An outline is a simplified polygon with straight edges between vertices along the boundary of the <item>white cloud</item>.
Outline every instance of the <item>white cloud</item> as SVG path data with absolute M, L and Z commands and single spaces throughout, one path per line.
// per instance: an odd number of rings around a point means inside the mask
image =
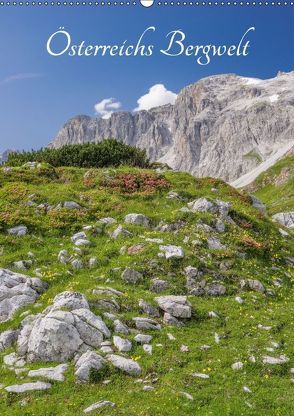
M 99 102 L 94 106 L 96 113 L 102 117 L 103 119 L 107 119 L 110 118 L 111 114 L 115 111 L 119 110 L 121 107 L 121 103 L 115 99 L 113 98 L 106 98 Z
M 11 83 L 12 82 L 21 80 L 38 78 L 42 77 L 42 74 L 36 73 L 18 73 L 20 74 L 15 74 L 7 77 L 3 79 L 0 83 L 3 84 Z
M 174 92 L 167 90 L 163 84 L 156 84 L 150 88 L 148 93 L 139 98 L 137 102 L 138 106 L 133 111 L 148 110 L 151 108 L 167 104 L 174 104 L 175 100 L 176 100 L 177 96 Z

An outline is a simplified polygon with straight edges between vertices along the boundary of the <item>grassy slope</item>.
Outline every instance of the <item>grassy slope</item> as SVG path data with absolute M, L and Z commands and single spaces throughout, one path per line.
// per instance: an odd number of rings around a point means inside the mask
M 256 196 L 262 200 L 268 207 L 269 214 L 273 214 L 284 211 L 294 211 L 294 155 L 282 159 L 265 172 L 260 175 L 253 183 L 249 185 L 248 190 L 253 191 Z
M 130 324 L 132 316 L 139 316 L 138 300 L 143 298 L 151 303 L 156 295 L 148 290 L 150 278 L 156 276 L 167 280 L 172 284 L 166 294 L 185 294 L 185 279 L 181 270 L 188 265 L 208 267 L 212 271 L 219 271 L 219 261 L 233 259 L 233 268 L 221 273 L 229 294 L 221 298 L 189 297 L 196 314 L 183 328 L 165 327 L 159 332 L 152 332 L 153 356 L 148 356 L 140 346 L 135 346 L 129 355 L 137 360 L 143 368 L 142 378 L 158 378 L 153 391 L 146 393 L 135 379 L 109 369 L 104 378 L 112 381 L 106 385 L 100 381 L 86 385 L 75 385 L 72 366 L 68 371 L 65 383 L 55 383 L 49 392 L 15 395 L 11 395 L 0 389 L 0 414 L 4 416 L 24 415 L 63 416 L 81 415 L 84 408 L 99 400 L 111 400 L 118 406 L 114 409 L 107 408 L 101 413 L 107 415 L 147 416 L 188 415 L 291 415 L 292 409 L 290 371 L 291 363 L 278 366 L 270 366 L 261 364 L 261 354 L 276 355 L 285 354 L 290 357 L 294 349 L 290 339 L 293 333 L 291 271 L 283 259 L 290 254 L 289 243 L 284 241 L 273 224 L 252 208 L 247 198 L 220 181 L 211 179 L 196 179 L 187 174 L 168 172 L 163 175 L 170 183 L 170 189 L 148 193 L 127 195 L 111 187 L 111 179 L 118 171 L 92 170 L 91 180 L 84 180 L 85 169 L 43 169 L 38 172 L 15 168 L 10 174 L 0 173 L 0 262 L 0 267 L 10 268 L 13 261 L 26 259 L 29 251 L 34 253 L 34 264 L 26 273 L 33 276 L 36 268 L 41 269 L 42 276 L 50 285 L 48 291 L 40 297 L 41 306 L 25 308 L 33 313 L 41 311 L 50 303 L 55 295 L 64 290 L 74 290 L 83 292 L 92 304 L 92 310 L 99 315 L 103 312 L 94 306 L 97 299 L 91 292 L 98 285 L 108 285 L 124 292 L 123 298 L 118 300 L 121 304 L 120 318 Z M 85 224 L 95 224 L 100 217 L 113 216 L 121 224 L 125 215 L 131 212 L 145 213 L 156 225 L 162 220 L 169 222 L 183 220 L 185 225 L 177 234 L 125 225 L 134 235 L 130 238 L 122 237 L 115 241 L 107 235 L 115 226 L 108 227 L 101 236 L 89 236 L 93 245 L 82 252 L 84 261 L 95 254 L 100 262 L 96 269 L 71 270 L 57 261 L 57 254 L 62 249 L 74 250 L 69 237 Z M 185 202 L 165 198 L 169 190 L 177 191 L 189 201 L 201 196 L 232 201 L 233 216 L 240 226 L 227 226 L 226 233 L 216 235 L 229 248 L 218 253 L 207 250 L 205 233 L 196 229 L 195 225 L 200 218 L 209 224 L 214 217 L 207 214 L 190 214 L 178 212 Z M 163 238 L 165 243 L 180 245 L 185 249 L 185 259 L 173 262 L 158 258 L 158 244 L 145 243 L 145 251 L 136 255 L 119 254 L 120 247 L 143 243 L 142 235 L 154 238 Z M 85 207 L 81 212 L 62 210 L 46 214 L 25 205 L 32 193 L 37 203 L 47 202 L 53 204 L 67 200 L 75 200 Z M 240 278 L 256 278 L 275 290 L 276 296 L 270 297 L 254 292 L 241 292 L 246 303 L 239 305 L 233 298 L 240 293 L 238 282 Z M 144 272 L 144 281 L 134 286 L 125 284 L 113 268 L 128 266 Z M 24 375 L 22 379 L 9 370 L 1 368 L 0 383 L 6 385 L 33 380 Z M 6 227 L 21 223 L 28 226 L 30 234 L 20 239 L 5 234 Z M 9 322 L 0 324 L 0 331 L 19 326 L 22 310 Z M 182 243 L 185 236 L 203 241 L 203 246 L 194 248 L 190 243 Z M 240 360 L 245 364 L 242 371 L 233 371 L 230 364 Z M 211 376 L 208 380 L 193 378 L 192 372 L 205 372 Z M 271 341 L 279 342 L 280 347 L 270 354 L 265 348 L 272 347 Z M 275 277 L 283 280 L 283 287 L 279 289 L 272 284 Z M 221 318 L 208 318 L 207 313 L 212 310 L 217 312 Z M 181 344 L 188 345 L 190 352 L 180 353 Z M 237 251 L 247 253 L 247 260 L 235 255 Z M 272 326 L 271 330 L 258 329 L 257 324 Z M 121 168 L 119 172 L 130 172 L 136 175 L 139 171 Z M 222 337 L 219 344 L 214 343 L 215 332 Z M 257 361 L 254 365 L 247 360 L 252 353 Z M 212 348 L 205 352 L 199 348 L 205 343 Z M 172 333 L 177 340 L 170 342 L 166 333 Z M 31 369 L 45 366 L 41 363 L 28 365 Z M 187 399 L 181 392 L 192 394 L 194 401 Z M 244 393 L 243 386 L 249 387 L 253 393 Z M 26 405 L 21 407 L 22 399 L 27 399 Z M 219 189 L 217 194 L 211 191 L 212 187 Z M 213 280 L 209 272 L 206 279 Z M 11 352 L 13 348 L 0 355 Z

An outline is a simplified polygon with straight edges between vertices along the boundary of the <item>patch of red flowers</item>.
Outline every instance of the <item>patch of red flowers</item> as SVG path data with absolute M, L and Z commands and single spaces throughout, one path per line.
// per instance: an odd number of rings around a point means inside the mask
M 115 177 L 103 183 L 102 186 L 106 186 L 127 194 L 140 193 L 148 194 L 153 193 L 158 190 L 170 188 L 170 183 L 162 176 L 158 174 L 152 173 L 142 172 L 144 173 L 120 173 Z

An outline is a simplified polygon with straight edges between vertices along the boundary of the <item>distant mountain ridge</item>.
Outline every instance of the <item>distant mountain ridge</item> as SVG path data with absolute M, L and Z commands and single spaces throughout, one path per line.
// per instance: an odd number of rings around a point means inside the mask
M 109 119 L 94 118 L 80 115 L 68 120 L 49 146 L 58 147 L 67 144 L 90 142 L 98 142 L 106 138 L 113 138 L 146 149 L 148 155 L 151 159 L 166 163 L 176 170 L 187 171 L 199 177 L 209 176 L 216 177 L 232 182 L 256 168 L 270 158 L 274 161 L 283 156 L 283 149 L 287 152 L 294 144 L 294 71 L 287 73 L 279 73 L 275 78 L 264 80 L 243 77 L 232 74 L 217 75 L 205 78 L 185 88 L 180 92 L 174 105 L 167 105 L 151 109 L 147 111 L 113 113 Z

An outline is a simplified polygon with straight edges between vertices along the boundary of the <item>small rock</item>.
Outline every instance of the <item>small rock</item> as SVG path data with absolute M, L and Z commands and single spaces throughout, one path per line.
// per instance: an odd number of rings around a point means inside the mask
M 64 375 L 65 371 L 67 370 L 68 366 L 67 364 L 61 364 L 55 367 L 42 368 L 35 370 L 30 370 L 28 373 L 28 377 L 39 377 L 49 379 L 47 380 L 58 381 L 63 382 L 65 378 Z
M 262 358 L 262 362 L 265 364 L 270 364 L 274 365 L 279 364 L 283 364 L 289 361 L 289 358 L 284 355 L 280 355 L 280 357 L 263 356 Z
M 247 393 L 252 393 L 252 391 L 250 390 L 251 389 L 246 386 L 243 386 L 243 391 Z
M 173 316 L 179 318 L 190 318 L 191 316 L 192 309 L 191 308 L 191 304 L 187 301 L 187 297 L 185 296 L 175 296 L 171 295 L 169 296 L 163 296 L 155 298 L 155 300 L 158 304 L 161 309 L 166 312 L 171 314 Z
M 114 239 L 116 239 L 121 236 L 128 237 L 132 236 L 132 233 L 125 229 L 120 225 L 119 225 L 110 236 Z
M 5 387 L 5 390 L 11 393 L 24 393 L 30 391 L 46 390 L 52 387 L 51 386 L 51 385 L 52 384 L 39 381 L 36 382 L 28 383 L 13 385 Z
M 7 231 L 9 235 L 18 236 L 16 237 L 24 236 L 26 235 L 28 231 L 27 227 L 23 225 L 19 225 L 19 226 L 14 227 L 7 230 Z
M 157 293 L 160 293 L 166 290 L 170 287 L 169 283 L 167 281 L 155 278 L 156 279 L 152 279 L 151 283 L 150 290 Z
M 147 227 L 148 227 L 150 223 L 150 221 L 145 215 L 141 214 L 138 214 L 133 213 L 126 215 L 126 216 L 124 220 L 126 224 L 127 223 L 137 225 L 141 225 Z
M 143 346 L 143 350 L 150 355 L 152 355 L 152 346 L 148 344 L 144 344 Z
M 239 361 L 240 362 L 236 362 L 232 364 L 231 368 L 234 370 L 241 370 L 243 367 L 243 363 Z
M 208 244 L 208 248 L 211 250 L 222 250 L 226 249 L 226 246 L 221 243 L 217 238 L 213 237 L 209 237 L 207 241 Z
M 139 365 L 136 361 L 122 357 L 122 356 L 112 354 L 107 357 L 107 360 L 111 362 L 115 367 L 131 375 L 135 376 L 139 376 L 141 373 L 141 369 Z
M 244 302 L 244 301 L 241 297 L 237 296 L 236 295 L 235 300 L 236 302 L 240 304 L 243 304 Z
M 143 279 L 143 275 L 139 272 L 135 270 L 128 268 L 126 268 L 121 275 L 122 279 L 128 283 L 134 284 Z
M 159 248 L 164 254 L 166 259 L 174 258 L 179 259 L 183 258 L 184 256 L 184 252 L 182 248 L 182 247 L 171 245 L 160 245 Z
M 204 379 L 208 379 L 210 378 L 208 374 L 200 373 L 192 373 L 192 376 L 198 378 Z
M 114 323 L 114 331 L 115 333 L 119 333 L 123 334 L 128 335 L 129 331 L 129 328 L 123 323 L 119 320 L 115 320 Z
M 153 329 L 160 330 L 161 328 L 160 324 L 159 324 L 154 320 L 148 318 L 136 317 L 132 319 L 135 322 L 136 328 L 140 330 L 144 330 Z
M 134 338 L 134 339 L 137 343 L 144 344 L 149 344 L 151 341 L 153 337 L 150 335 L 141 334 L 137 334 Z
M 141 308 L 142 312 L 152 317 L 160 317 L 159 309 L 153 306 L 147 302 L 141 299 L 139 302 L 139 307 Z
M 143 387 L 143 391 L 153 391 L 154 389 L 154 387 L 152 386 L 146 385 Z
M 78 210 L 82 208 L 79 204 L 73 201 L 66 201 L 63 203 L 63 207 L 67 209 L 76 209 Z
M 122 338 L 118 336 L 113 336 L 113 342 L 116 348 L 121 352 L 128 352 L 132 349 L 132 345 L 131 341 Z
M 105 360 L 99 355 L 92 351 L 88 351 L 81 355 L 81 356 L 77 361 L 75 364 L 75 375 L 78 381 L 83 382 L 88 382 L 90 378 L 90 371 L 93 369 L 97 371 L 101 370 L 105 364 Z
M 181 345 L 180 350 L 181 352 L 185 353 L 190 351 L 188 346 L 184 345 Z
M 108 401 L 103 400 L 96 403 L 95 403 L 83 410 L 83 414 L 84 412 L 86 414 L 98 409 L 101 409 L 107 407 L 115 407 L 115 404 L 113 402 L 109 401 Z

